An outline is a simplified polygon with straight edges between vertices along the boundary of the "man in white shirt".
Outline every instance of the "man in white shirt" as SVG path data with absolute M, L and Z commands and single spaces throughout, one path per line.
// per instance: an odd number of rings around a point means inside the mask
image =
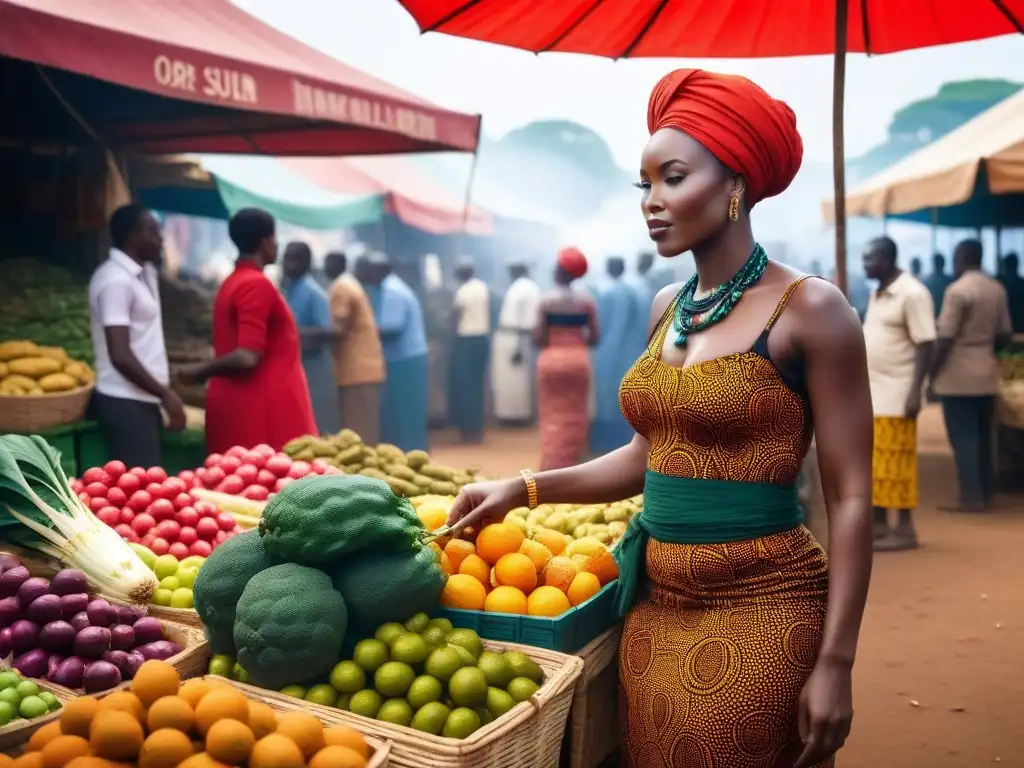
M 453 297 L 455 333 L 449 364 L 448 390 L 449 394 L 449 416 L 459 430 L 464 442 L 478 442 L 482 441 L 485 415 L 485 381 L 488 363 L 491 318 L 490 305 L 490 291 L 486 283 L 475 276 L 475 268 L 472 261 L 463 258 L 456 267 L 456 277 L 460 284 Z
M 160 227 L 153 215 L 142 206 L 131 204 L 119 208 L 110 219 L 110 232 L 113 245 L 109 258 L 96 269 L 89 284 L 91 326 L 97 373 L 96 389 L 91 406 L 105 438 L 110 456 L 131 466 L 156 466 L 161 464 L 162 406 L 168 412 L 170 429 L 181 430 L 186 424 L 182 401 L 169 385 L 169 369 L 162 324 L 157 265 L 160 261 L 163 245 Z
M 524 263 L 516 262 L 507 265 L 512 281 L 502 300 L 498 324 L 493 336 L 491 364 L 491 383 L 495 416 L 500 422 L 522 426 L 533 421 L 535 401 L 536 348 L 531 338 L 538 319 L 541 289 L 529 275 L 529 267 Z

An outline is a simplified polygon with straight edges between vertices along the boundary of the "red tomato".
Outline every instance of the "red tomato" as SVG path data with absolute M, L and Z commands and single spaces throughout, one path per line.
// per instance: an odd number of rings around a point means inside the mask
M 236 475 L 227 476 L 215 489 L 219 492 L 236 495 L 240 494 L 246 487 L 244 480 Z
M 192 505 L 192 498 L 190 494 L 186 493 L 178 493 L 173 500 L 173 504 L 176 510 L 180 510 Z
M 236 525 L 236 519 L 229 513 L 224 512 L 217 515 L 216 520 L 221 530 L 228 531 L 232 530 Z
M 178 477 L 171 477 L 163 481 L 162 485 L 166 493 L 166 498 L 172 499 L 179 494 L 186 492 L 187 488 L 185 481 Z
M 100 510 L 110 505 L 110 502 L 106 499 L 102 497 L 91 497 L 88 506 L 93 513 L 96 513 Z
M 136 514 L 137 513 L 128 507 L 124 507 L 120 512 L 119 519 L 122 524 L 130 525 L 133 521 Z
M 141 480 L 146 481 L 146 469 L 139 467 L 133 467 L 128 471 L 132 474 L 136 475 Z
M 112 506 L 107 506 L 97 512 L 96 513 L 97 518 L 103 523 L 111 527 L 113 527 L 120 523 L 121 510 Z
M 186 527 L 194 527 L 200 518 L 200 514 L 193 507 L 185 507 L 177 512 L 175 519 L 183 529 Z
M 156 522 L 152 515 L 145 513 L 137 514 L 131 524 L 132 529 L 140 536 L 143 536 L 149 532 L 151 528 L 153 528 Z
M 289 471 L 288 476 L 294 479 L 301 479 L 307 476 L 312 472 L 312 468 L 310 464 L 304 461 L 294 461 Z
M 248 450 L 242 446 L 237 445 L 234 446 L 224 453 L 224 457 L 232 457 L 241 459 L 241 458 Z
M 88 508 L 91 500 L 89 494 L 83 492 L 78 493 L 78 497 L 83 504 Z
M 81 480 L 76 479 L 72 479 L 69 484 L 71 489 L 76 495 L 79 494 L 84 493 L 84 485 Z
M 234 474 L 242 464 L 241 458 L 237 456 L 226 455 L 222 460 L 218 466 L 226 475 Z
M 259 485 L 252 485 L 243 490 L 240 495 L 244 498 L 256 501 L 265 501 L 269 496 L 270 492 L 266 487 Z
M 197 474 L 188 485 L 189 485 L 189 490 L 196 489 L 201 489 L 206 487 L 205 483 Z
M 128 497 L 124 490 L 119 487 L 115 486 L 108 489 L 106 496 L 112 506 L 121 507 L 126 504 Z
M 192 470 L 183 470 L 178 474 L 178 478 L 185 483 L 186 489 L 190 489 L 194 484 L 196 473 Z
M 111 460 L 105 464 L 103 468 L 113 481 L 115 481 L 128 470 L 123 462 L 116 460 Z
M 207 469 L 205 475 L 202 479 L 205 487 L 210 488 L 215 488 L 226 478 L 228 473 L 223 469 L 218 466 Z
M 145 490 L 154 499 L 161 498 L 165 498 L 165 492 L 162 484 L 153 482 L 146 485 Z
M 251 464 L 244 464 L 238 468 L 234 474 L 242 480 L 246 487 L 255 484 L 257 481 L 259 470 L 257 467 Z
M 161 467 L 150 467 L 146 472 L 147 481 L 154 483 L 162 483 L 168 479 L 167 472 Z
M 215 537 L 213 541 L 213 547 L 215 548 L 231 537 L 231 534 L 223 531 L 219 531 Z
M 179 524 L 174 519 L 166 519 L 160 521 L 155 528 L 157 535 L 168 540 L 170 542 L 177 541 L 180 530 Z
M 318 474 L 322 475 L 332 468 L 323 458 L 315 458 L 310 464 L 313 471 Z
M 102 482 L 94 481 L 87 484 L 84 490 L 90 497 L 105 497 L 108 486 Z
M 277 452 L 274 448 L 267 444 L 263 443 L 259 444 L 252 449 L 252 453 L 253 452 L 260 454 L 268 458 L 276 454 Z
M 117 487 L 123 490 L 129 496 L 136 491 L 141 489 L 142 483 L 138 475 L 129 472 L 122 475 L 117 482 Z
M 180 542 L 174 542 L 169 545 L 168 553 L 172 555 L 180 561 L 190 555 L 190 552 L 188 547 Z
M 200 517 L 212 517 L 219 513 L 219 509 L 214 503 L 207 500 L 200 500 L 195 502 L 193 508 Z
M 273 491 L 276 493 L 281 491 L 284 487 L 293 482 L 295 482 L 295 479 L 291 477 L 283 477 L 279 478 L 275 484 Z
M 147 545 L 150 550 L 158 556 L 169 553 L 168 552 L 170 544 L 164 539 L 158 536 L 151 540 L 151 544 Z
M 206 458 L 204 462 L 204 467 L 209 468 L 218 465 L 223 458 L 222 454 L 218 453 L 210 453 Z
M 291 458 L 284 454 L 280 453 L 268 458 L 265 469 L 271 472 L 277 477 L 283 477 L 287 475 L 291 467 L 292 463 Z
M 131 494 L 127 502 L 126 506 L 135 512 L 144 512 L 153 502 L 153 497 L 146 491 L 140 490 Z
M 156 537 L 152 532 L 152 531 L 141 537 L 140 542 L 143 546 L 152 551 L 151 546 Z
M 260 469 L 256 479 L 256 484 L 261 485 L 269 489 L 273 488 L 278 478 L 273 473 L 266 469 Z
M 189 550 L 191 555 L 203 557 L 209 557 L 213 548 L 209 542 L 202 540 L 197 540 L 190 546 Z
M 259 469 L 264 468 L 269 458 L 269 456 L 254 451 L 250 451 L 241 456 L 243 465 L 251 465 Z
M 211 541 L 216 535 L 219 530 L 220 530 L 216 520 L 212 518 L 203 518 L 198 521 L 195 527 L 196 532 L 200 538 L 207 541 Z
M 95 467 L 87 470 L 83 473 L 82 480 L 88 485 L 94 483 L 100 483 L 108 487 L 113 481 L 110 475 L 102 468 Z
M 130 540 L 130 537 L 138 538 L 129 524 L 121 523 L 114 527 L 115 532 L 124 539 Z
M 178 535 L 178 541 L 179 541 L 187 546 L 191 546 L 194 542 L 198 540 L 198 535 L 194 527 L 190 526 L 182 526 Z
M 173 503 L 166 499 L 155 499 L 146 511 L 158 522 L 166 520 L 174 519 L 176 512 Z

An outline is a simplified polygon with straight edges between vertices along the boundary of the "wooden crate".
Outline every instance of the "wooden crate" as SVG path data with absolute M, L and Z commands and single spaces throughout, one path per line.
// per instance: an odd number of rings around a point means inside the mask
M 562 754 L 562 765 L 566 768 L 597 768 L 619 748 L 620 738 L 618 699 L 619 682 L 618 671 L 618 660 L 621 626 L 616 626 L 602 634 L 578 653 L 585 663 L 573 696 Z

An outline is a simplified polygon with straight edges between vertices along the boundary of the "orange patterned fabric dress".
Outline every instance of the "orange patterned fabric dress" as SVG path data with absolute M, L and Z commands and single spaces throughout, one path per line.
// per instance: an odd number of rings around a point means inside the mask
M 624 765 L 634 768 L 790 768 L 802 750 L 797 727 L 799 694 L 817 658 L 825 614 L 828 584 L 826 555 L 811 534 L 803 526 L 757 539 L 721 544 L 681 545 L 649 540 L 646 552 L 646 577 L 636 604 L 626 617 L 620 646 L 621 718 Z M 675 305 L 665 315 L 649 346 L 623 380 L 619 399 L 625 417 L 650 443 L 649 469 L 665 475 L 753 483 L 794 484 L 813 435 L 808 402 L 771 362 L 767 349 L 767 336 L 799 281 L 789 287 L 753 350 L 681 368 L 668 365 L 660 359 Z

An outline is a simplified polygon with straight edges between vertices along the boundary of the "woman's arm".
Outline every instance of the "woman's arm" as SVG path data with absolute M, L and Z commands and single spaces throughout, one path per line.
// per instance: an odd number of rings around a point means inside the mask
M 238 287 L 233 300 L 237 324 L 236 335 L 238 344 L 234 350 L 213 360 L 183 369 L 178 376 L 185 383 L 200 383 L 214 377 L 238 377 L 247 375 L 256 368 L 263 356 L 267 345 L 268 327 L 271 310 L 278 299 L 276 290 L 267 278 L 250 281 Z

